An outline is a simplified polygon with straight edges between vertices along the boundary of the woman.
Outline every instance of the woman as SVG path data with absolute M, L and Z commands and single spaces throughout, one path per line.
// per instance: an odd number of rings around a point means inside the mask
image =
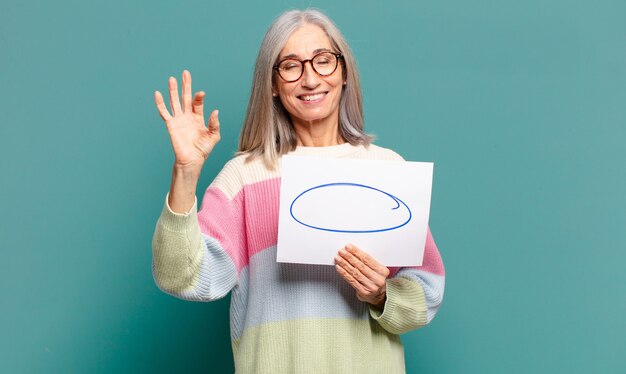
M 153 240 L 153 272 L 156 282 L 163 291 L 183 299 L 207 301 L 218 299 L 231 292 L 231 335 L 236 371 L 244 373 L 386 373 L 405 372 L 403 348 L 398 335 L 427 324 L 434 316 L 442 300 L 444 283 L 444 269 L 430 231 L 427 236 L 423 266 L 415 268 L 388 269 L 362 250 L 349 244 L 337 252 L 335 268 L 328 266 L 276 263 L 276 253 L 281 155 L 288 154 L 370 159 L 402 160 L 395 152 L 370 144 L 371 138 L 364 133 L 359 80 L 354 59 L 342 35 L 326 16 L 315 10 L 287 12 L 278 17 L 267 32 L 256 61 L 252 90 L 237 156 L 227 163 L 205 193 L 200 211 L 196 213 L 196 187 L 202 166 L 220 137 L 218 111 L 212 112 L 205 127 L 203 115 L 204 92 L 198 92 L 192 97 L 190 72 L 183 72 L 181 107 L 175 78 L 169 80 L 171 114 L 167 109 L 160 93 L 155 93 L 156 104 L 169 132 L 175 155 L 172 182 Z

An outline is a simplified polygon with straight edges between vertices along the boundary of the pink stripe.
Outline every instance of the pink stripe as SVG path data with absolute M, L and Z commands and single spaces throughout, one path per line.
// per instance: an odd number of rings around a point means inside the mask
M 219 241 L 228 255 L 232 258 L 238 273 L 248 264 L 248 257 L 246 253 L 246 242 L 244 226 L 243 207 L 243 196 L 241 192 L 239 193 L 231 200 L 220 190 L 216 188 L 208 188 L 205 193 L 202 203 L 201 208 L 198 213 L 198 220 L 202 233 Z
M 231 200 L 219 189 L 211 187 L 206 190 L 198 216 L 201 229 L 204 234 L 218 240 L 232 259 L 238 272 L 248 264 L 250 257 L 259 252 L 277 244 L 279 206 L 280 177 L 263 181 L 246 185 Z
M 251 257 L 261 251 L 277 244 L 279 214 L 280 190 L 281 178 L 279 177 L 243 186 L 246 199 L 246 226 L 254 229 L 248 231 L 248 255 Z
M 424 271 L 439 275 L 445 275 L 445 271 L 441 257 L 433 238 L 431 233 L 430 228 L 428 228 L 427 235 L 425 243 L 424 253 L 422 265 L 417 267 L 409 267 L 415 269 Z M 395 267 L 390 267 L 390 277 L 393 277 L 401 268 Z

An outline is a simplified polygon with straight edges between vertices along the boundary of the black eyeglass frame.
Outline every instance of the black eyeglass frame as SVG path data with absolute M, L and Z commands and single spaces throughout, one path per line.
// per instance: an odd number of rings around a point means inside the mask
M 288 83 L 296 82 L 301 78 L 304 73 L 306 63 L 309 62 L 313 71 L 320 77 L 326 77 L 334 74 L 336 70 L 344 56 L 340 53 L 336 53 L 331 51 L 323 51 L 318 53 L 311 58 L 306 60 L 301 60 L 294 58 L 286 58 L 280 61 L 272 67 L 274 71 L 275 70 L 281 79 Z M 333 71 L 327 74 L 322 74 L 317 71 L 314 66 L 313 61 L 316 57 L 326 53 L 332 54 L 337 58 L 337 62 Z M 301 65 L 301 70 L 300 74 L 297 79 L 292 80 L 288 80 L 283 77 L 280 73 L 279 66 L 284 62 L 289 60 L 298 61 Z

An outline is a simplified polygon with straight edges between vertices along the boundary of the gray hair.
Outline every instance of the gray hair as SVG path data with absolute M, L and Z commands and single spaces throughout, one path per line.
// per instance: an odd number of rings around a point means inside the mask
M 249 158 L 262 157 L 267 167 L 274 168 L 279 157 L 295 149 L 297 145 L 297 137 L 288 113 L 278 98 L 274 99 L 272 92 L 274 73 L 273 66 L 277 62 L 280 52 L 293 32 L 306 23 L 316 25 L 324 30 L 337 52 L 343 55 L 343 70 L 346 83 L 342 91 L 339 107 L 339 132 L 346 141 L 353 145 L 369 145 L 374 138 L 364 132 L 364 126 L 361 88 L 355 60 L 344 37 L 330 19 L 320 11 L 313 9 L 307 9 L 303 11 L 293 10 L 281 14 L 272 24 L 266 34 L 260 48 L 256 61 L 250 97 L 242 131 L 239 140 L 238 154 L 247 154 Z

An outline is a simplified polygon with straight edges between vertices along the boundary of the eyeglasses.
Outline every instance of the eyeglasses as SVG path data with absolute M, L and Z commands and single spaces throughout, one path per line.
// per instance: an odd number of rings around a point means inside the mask
M 293 58 L 288 58 L 281 61 L 272 67 L 277 71 L 280 77 L 287 82 L 294 82 L 300 79 L 303 74 L 305 63 L 310 62 L 311 66 L 315 73 L 322 77 L 332 75 L 336 70 L 338 65 L 338 61 L 343 58 L 342 54 L 326 51 L 314 55 L 311 59 L 305 60 L 300 60 Z

